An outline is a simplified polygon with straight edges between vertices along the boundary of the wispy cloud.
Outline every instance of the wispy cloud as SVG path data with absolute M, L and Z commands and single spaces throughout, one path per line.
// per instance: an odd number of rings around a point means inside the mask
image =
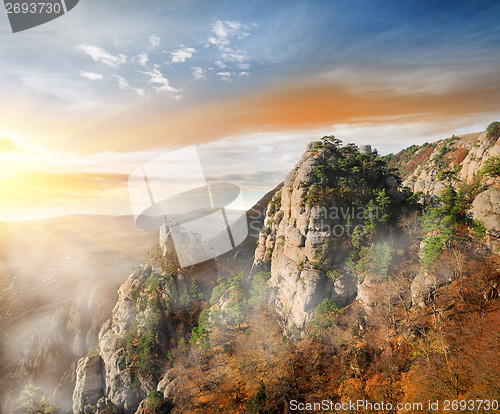
M 138 71 L 141 73 L 149 76 L 150 78 L 149 83 L 159 86 L 154 86 L 154 89 L 158 92 L 168 92 L 173 98 L 179 99 L 182 97 L 181 90 L 172 87 L 169 82 L 167 78 L 166 79 L 160 70 L 159 65 L 155 65 L 152 71 Z
M 118 87 L 125 90 L 131 90 L 137 93 L 138 95 L 143 96 L 145 95 L 145 91 L 142 89 L 134 87 L 129 84 L 126 79 L 121 76 L 117 75 L 115 75 L 118 81 Z
M 148 39 L 150 42 L 150 49 L 152 49 L 156 48 L 160 45 L 161 39 L 157 36 L 153 34 Z
M 14 71 L 15 75 L 18 76 L 24 86 L 29 89 L 36 92 L 52 96 L 66 102 L 77 102 L 81 104 L 88 101 L 92 101 L 94 97 L 92 93 L 88 88 L 83 80 L 81 82 L 77 79 L 71 78 L 64 74 L 56 72 L 32 71 Z
M 206 78 L 205 74 L 206 70 L 200 67 L 193 67 L 192 66 L 193 76 L 196 80 L 205 79 L 207 79 Z
M 212 46 L 212 45 L 222 50 L 228 47 L 232 39 L 241 39 L 248 36 L 249 32 L 247 31 L 247 27 L 240 22 L 236 21 L 221 21 L 219 20 L 213 24 L 211 34 L 207 40 L 206 47 Z
M 235 47 L 234 43 L 250 36 L 249 27 L 238 21 L 222 21 L 218 20 L 212 27 L 211 33 L 205 45 L 205 49 L 214 46 L 221 51 L 218 57 L 214 64 L 218 69 L 226 69 L 222 72 L 216 73 L 219 79 L 225 81 L 232 81 L 234 77 L 232 71 L 240 73 L 235 77 L 248 76 L 251 66 L 249 62 L 249 53 L 240 47 Z
M 100 74 L 97 74 L 97 73 L 81 71 L 80 74 L 83 77 L 93 81 L 94 80 L 99 80 L 103 78 L 104 77 Z
M 196 51 L 194 48 L 188 47 L 181 45 L 181 47 L 175 51 L 171 52 L 171 61 L 174 63 L 182 63 L 186 61 L 187 59 L 191 58 Z
M 219 78 L 219 79 L 224 81 L 231 82 L 233 81 L 232 77 L 232 73 L 230 72 L 218 72 L 217 75 Z
M 102 63 L 109 66 L 113 67 L 117 67 L 127 61 L 127 57 L 123 54 L 113 55 L 105 50 L 99 47 L 93 45 L 87 44 L 77 46 L 77 50 L 79 50 L 89 55 L 95 62 Z
M 149 57 L 147 53 L 145 52 L 143 52 L 135 58 L 135 62 L 136 60 L 140 65 L 144 67 L 148 64 L 149 60 Z

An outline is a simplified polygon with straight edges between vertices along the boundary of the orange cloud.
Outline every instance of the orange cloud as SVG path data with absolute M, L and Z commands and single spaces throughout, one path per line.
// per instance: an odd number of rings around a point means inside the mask
M 222 99 L 216 102 L 209 102 L 169 110 L 159 107 L 135 108 L 134 112 L 127 112 L 81 132 L 71 140 L 73 147 L 85 152 L 96 152 L 111 148 L 122 152 L 177 144 L 181 145 L 205 142 L 227 136 L 257 131 L 270 131 L 313 128 L 340 123 L 356 122 L 362 120 L 412 115 L 435 119 L 442 118 L 469 116 L 476 114 L 497 114 L 500 97 L 500 85 L 493 83 L 484 88 L 473 86 L 438 94 L 428 93 L 413 93 L 401 94 L 388 87 L 366 88 L 364 92 L 354 91 L 346 87 L 333 85 L 302 85 L 278 88 Z

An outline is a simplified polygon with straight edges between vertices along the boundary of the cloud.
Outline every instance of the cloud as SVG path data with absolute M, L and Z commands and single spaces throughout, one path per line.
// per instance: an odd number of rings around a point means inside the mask
M 147 53 L 145 52 L 144 52 L 137 56 L 135 60 L 142 66 L 145 67 L 149 61 L 149 57 Z
M 227 48 L 225 52 L 221 54 L 220 59 L 214 63 L 220 68 L 232 67 L 239 70 L 244 71 L 250 71 L 250 64 L 246 62 L 248 59 L 248 53 L 243 50 L 234 50 Z
M 153 84 L 160 85 L 153 88 L 158 92 L 167 92 L 171 94 L 174 98 L 179 99 L 183 96 L 180 94 L 181 90 L 172 87 L 169 83 L 168 79 L 166 79 L 159 69 L 159 65 L 155 65 L 152 71 L 138 71 L 144 74 L 150 76 L 149 82 Z
M 157 36 L 153 34 L 148 38 L 150 42 L 151 46 L 150 49 L 153 49 L 159 46 L 161 41 L 161 39 Z
M 220 56 L 213 64 L 220 69 L 225 69 L 227 68 L 247 73 L 250 69 L 249 59 L 247 51 L 242 49 L 235 49 L 231 44 L 236 40 L 240 40 L 249 36 L 248 27 L 237 21 L 222 21 L 218 20 L 212 27 L 211 33 L 205 45 L 206 48 L 213 46 L 217 47 L 221 52 Z M 219 73 L 219 78 L 226 81 L 231 80 L 228 76 L 224 76 L 229 72 L 229 70 Z
M 127 57 L 122 54 L 115 56 L 103 49 L 99 47 L 93 45 L 87 44 L 77 46 L 76 49 L 82 51 L 90 56 L 95 62 L 102 63 L 109 66 L 113 67 L 117 67 L 127 61 Z
M 29 71 L 19 71 L 17 73 L 23 85 L 30 90 L 40 93 L 47 94 L 65 101 L 77 101 L 80 103 L 91 100 L 93 97 L 86 83 L 70 78 L 63 74 L 55 72 Z
M 180 46 L 182 47 L 175 51 L 171 52 L 171 56 L 172 60 L 170 60 L 174 63 L 182 63 L 186 61 L 186 59 L 187 59 L 191 58 L 196 51 L 194 48 L 184 47 L 186 46 L 182 45 Z
M 143 96 L 145 93 L 146 92 L 142 89 L 133 87 L 122 77 L 118 75 L 115 75 L 118 81 L 118 87 L 125 90 L 131 90 L 137 93 L 138 95 Z
M 80 74 L 83 77 L 93 81 L 102 79 L 104 77 L 100 74 L 97 74 L 97 73 L 81 71 Z
M 232 39 L 241 39 L 248 36 L 247 27 L 240 22 L 236 21 L 221 21 L 219 20 L 213 24 L 211 32 L 211 37 L 210 35 L 205 46 L 208 47 L 212 45 L 222 50 L 228 47 Z
M 193 67 L 192 66 L 193 76 L 196 80 L 205 79 L 207 79 L 206 78 L 205 74 L 206 70 L 200 67 Z
M 216 74 L 219 76 L 220 80 L 227 81 L 227 82 L 231 82 L 233 81 L 232 77 L 232 73 L 230 72 L 220 72 Z

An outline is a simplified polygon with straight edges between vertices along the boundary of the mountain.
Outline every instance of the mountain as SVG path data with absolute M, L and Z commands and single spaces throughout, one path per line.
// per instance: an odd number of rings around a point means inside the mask
M 261 233 L 253 236 L 234 254 L 185 269 L 179 267 L 165 231 L 161 233 L 160 244 L 121 287 L 112 317 L 101 326 L 98 346 L 78 362 L 73 400 L 73 413 L 208 413 L 215 412 L 274 413 L 313 409 L 343 410 L 352 401 L 375 404 L 384 400 L 387 409 L 424 411 L 418 404 L 447 399 L 497 400 L 500 395 L 498 342 L 493 338 L 499 326 L 499 298 L 500 262 L 497 248 L 499 212 L 496 200 L 500 179 L 498 123 L 484 132 L 442 140 L 381 157 L 368 146 L 343 145 L 333 136 L 309 144 L 302 158 L 280 185 L 259 206 Z M 379 408 L 366 407 L 367 412 L 378 412 Z
M 446 411 L 445 400 L 489 401 L 490 406 L 500 398 L 500 349 L 496 336 L 500 323 L 498 227 L 499 216 L 497 198 L 500 179 L 500 137 L 498 123 L 493 123 L 482 133 L 450 138 L 381 157 L 368 146 L 344 145 L 332 135 L 308 145 L 302 158 L 282 182 L 247 214 L 251 234 L 239 248 L 223 256 L 188 268 L 180 268 L 165 228 L 144 261 L 119 288 L 117 301 L 109 318 L 100 327 L 97 343 L 76 364 L 72 409 L 74 413 L 272 413 L 300 411 L 349 411 L 353 401 L 367 412 Z M 429 401 L 438 405 L 435 410 L 428 407 Z

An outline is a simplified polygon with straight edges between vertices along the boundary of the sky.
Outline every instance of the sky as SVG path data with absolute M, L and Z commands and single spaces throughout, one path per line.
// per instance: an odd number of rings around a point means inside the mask
M 247 207 L 279 183 L 298 160 L 309 142 L 331 134 L 347 143 L 370 144 L 384 154 L 412 145 L 485 129 L 490 122 L 500 119 L 500 22 L 500 1 L 314 1 L 228 1 L 152 0 L 145 2 L 125 0 L 83 0 L 67 14 L 44 25 L 13 34 L 6 14 L 0 13 L 0 221 L 29 220 L 66 214 L 131 214 L 128 186 L 129 175 L 147 162 L 166 153 L 195 145 L 207 180 L 232 182 L 241 188 Z

